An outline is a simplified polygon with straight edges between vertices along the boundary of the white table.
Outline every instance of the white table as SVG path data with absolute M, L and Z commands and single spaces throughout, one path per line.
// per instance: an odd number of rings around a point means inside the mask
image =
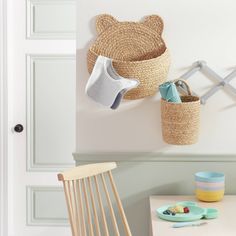
M 221 202 L 208 203 L 200 202 L 193 196 L 151 196 L 150 199 L 151 221 L 151 228 L 153 236 L 211 236 L 236 236 L 236 196 L 231 196 L 227 195 Z M 173 222 L 165 221 L 157 217 L 156 213 L 156 209 L 164 205 L 173 204 L 179 201 L 193 201 L 197 202 L 199 206 L 207 208 L 207 207 L 216 208 L 219 210 L 219 216 L 217 219 L 207 220 L 208 224 L 200 226 L 179 228 L 172 228 Z

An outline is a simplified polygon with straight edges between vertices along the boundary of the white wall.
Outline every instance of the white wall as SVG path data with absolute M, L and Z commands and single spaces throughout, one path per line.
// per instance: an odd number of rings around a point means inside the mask
M 77 39 L 77 49 L 78 59 L 77 63 L 78 79 L 78 122 L 77 151 L 81 152 L 102 151 L 134 151 L 183 153 L 214 154 L 235 154 L 234 140 L 236 129 L 236 112 L 235 97 L 227 95 L 227 93 L 220 91 L 212 97 L 202 109 L 202 119 L 200 140 L 198 144 L 187 147 L 171 147 L 162 142 L 160 120 L 160 105 L 159 96 L 133 101 L 125 101 L 117 111 L 104 109 L 93 102 L 85 95 L 84 88 L 89 75 L 86 68 L 86 55 L 88 48 L 96 37 L 95 24 L 96 15 L 103 13 L 109 13 L 121 20 L 139 20 L 144 16 L 150 14 L 159 14 L 165 21 L 164 37 L 172 57 L 172 65 L 168 79 L 174 79 L 183 74 L 194 61 L 203 59 L 222 76 L 227 75 L 235 65 L 236 41 L 236 30 L 235 26 L 236 18 L 235 10 L 236 4 L 234 0 L 221 1 L 217 0 L 202 0 L 198 1 L 180 0 L 176 1 L 164 0 L 152 1 L 140 0 L 132 1 L 122 0 L 118 1 L 90 0 L 78 0 Z M 189 80 L 193 90 L 200 94 L 204 94 L 215 82 L 205 78 L 201 74 L 197 74 Z M 232 84 L 236 85 L 236 78 Z
M 235 146 L 236 122 L 236 102 L 235 97 L 229 96 L 223 91 L 218 93 L 208 101 L 206 105 L 202 107 L 202 120 L 200 140 L 198 144 L 187 147 L 178 147 L 166 145 L 162 140 L 160 121 L 160 107 L 159 96 L 133 101 L 125 101 L 117 111 L 106 110 L 89 100 L 84 93 L 85 85 L 89 76 L 86 66 L 86 56 L 88 48 L 96 37 L 95 24 L 95 16 L 102 13 L 109 13 L 121 20 L 138 20 L 148 14 L 159 14 L 165 21 L 164 37 L 172 57 L 172 64 L 168 79 L 174 79 L 183 74 L 194 61 L 201 59 L 207 61 L 209 66 L 223 76 L 227 75 L 235 65 L 236 43 L 235 13 L 236 5 L 235 0 L 196 0 L 158 0 L 154 1 L 140 0 L 129 1 L 125 0 L 78 0 L 77 9 L 77 71 L 78 89 L 77 118 L 77 152 L 76 159 L 78 164 L 86 162 L 107 161 L 111 160 L 118 161 L 119 167 L 115 176 L 134 236 L 141 236 L 148 235 L 149 220 L 148 211 L 148 195 L 153 194 L 193 194 L 193 175 L 196 171 L 205 170 L 225 171 L 227 177 L 226 192 L 231 194 L 236 193 L 236 189 L 234 185 L 235 179 L 236 150 Z M 204 94 L 215 82 L 207 79 L 201 75 L 197 74 L 189 80 L 193 90 L 200 94 Z M 169 162 L 170 155 L 174 153 L 185 154 L 186 160 L 180 155 L 175 157 L 173 162 Z M 95 155 L 99 152 L 116 153 L 110 155 Z M 140 160 L 136 154 L 127 154 L 142 152 Z M 127 152 L 123 156 L 116 152 Z M 155 153 L 164 153 L 169 155 L 156 155 Z M 224 159 L 226 155 L 231 155 L 230 159 Z M 236 87 L 236 79 L 232 82 Z M 88 152 L 92 155 L 83 155 Z M 193 158 L 193 154 L 198 156 Z M 206 155 L 211 155 L 209 159 Z M 154 156 L 150 157 L 151 152 Z

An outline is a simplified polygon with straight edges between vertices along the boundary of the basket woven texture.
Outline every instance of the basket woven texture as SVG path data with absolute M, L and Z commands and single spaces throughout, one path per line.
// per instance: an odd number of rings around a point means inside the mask
M 181 80 L 185 84 L 188 89 L 188 95 L 184 96 L 181 96 L 182 103 L 174 103 L 168 102 L 162 99 L 161 102 L 161 108 L 162 130 L 162 135 L 165 142 L 169 144 L 178 145 L 188 145 L 196 143 L 198 141 L 200 122 L 200 100 L 198 96 L 193 96 L 189 87 L 186 82 Z
M 89 50 L 87 58 L 88 70 L 91 73 L 98 56 L 102 55 L 113 59 L 113 65 L 116 71 L 123 77 L 130 78 L 139 79 L 140 83 L 139 87 L 128 92 L 125 97 L 127 99 L 136 99 L 154 95 L 158 88 L 158 86 L 166 80 L 169 69 L 170 59 L 169 53 L 161 36 L 163 29 L 163 21 L 159 16 L 153 15 L 147 17 L 141 22 L 120 22 L 110 15 L 103 14 L 103 15 L 98 16 L 96 23 L 96 27 L 99 34 L 96 40 Z

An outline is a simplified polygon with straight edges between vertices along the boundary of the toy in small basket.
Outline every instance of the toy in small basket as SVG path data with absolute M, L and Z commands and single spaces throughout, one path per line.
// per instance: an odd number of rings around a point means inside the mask
M 173 80 L 172 84 L 176 84 L 180 82 L 184 83 L 188 91 L 188 95 L 180 96 L 181 102 L 178 98 L 177 90 L 173 90 L 173 88 L 167 86 L 165 89 L 171 89 L 165 92 L 163 90 L 161 94 L 164 98 L 161 99 L 161 109 L 162 131 L 162 135 L 165 142 L 169 144 L 178 145 L 188 145 L 196 143 L 198 141 L 200 121 L 200 98 L 196 96 L 193 96 L 189 86 L 185 80 Z M 161 85 L 162 89 L 163 89 L 163 85 Z M 177 98 L 178 102 L 175 102 Z M 167 98 L 167 100 L 164 99 Z

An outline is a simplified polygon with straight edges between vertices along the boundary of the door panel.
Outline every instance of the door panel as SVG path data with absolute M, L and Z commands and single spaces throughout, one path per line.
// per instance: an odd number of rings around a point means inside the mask
M 75 0 L 27 0 L 27 36 L 30 38 L 34 38 L 38 39 L 43 38 L 49 39 L 48 38 L 56 39 L 61 38 L 67 39 L 74 38 L 76 25 L 76 10 L 75 6 L 76 2 Z
M 9 139 L 9 204 L 10 236 L 48 236 L 55 235 L 60 236 L 71 235 L 70 229 L 67 222 L 67 212 L 61 184 L 57 180 L 57 173 L 73 164 L 72 154 L 75 147 L 75 120 L 76 116 L 75 95 L 76 90 L 75 75 L 75 39 L 71 39 L 75 31 L 75 14 L 74 1 L 68 0 L 8 0 L 8 56 L 9 100 L 10 107 L 9 112 L 10 124 L 12 129 Z M 13 132 L 15 124 L 21 124 L 25 127 L 22 133 Z M 60 17 L 60 22 L 54 21 Z
M 74 56 L 66 55 L 27 55 L 27 66 L 28 70 L 27 77 L 27 120 L 28 130 L 27 141 L 28 153 L 27 153 L 29 164 L 28 169 L 33 170 L 39 168 L 44 168 L 62 166 L 72 165 L 71 151 L 72 151 L 75 145 L 75 124 L 74 120 L 75 100 L 74 93 L 75 95 L 75 60 Z
M 67 215 L 63 189 L 59 187 L 41 186 L 31 186 L 27 188 L 27 200 L 28 204 L 27 211 L 27 225 L 33 225 L 40 226 L 38 225 L 46 226 L 44 225 L 53 226 L 68 226 L 68 220 L 66 216 Z

